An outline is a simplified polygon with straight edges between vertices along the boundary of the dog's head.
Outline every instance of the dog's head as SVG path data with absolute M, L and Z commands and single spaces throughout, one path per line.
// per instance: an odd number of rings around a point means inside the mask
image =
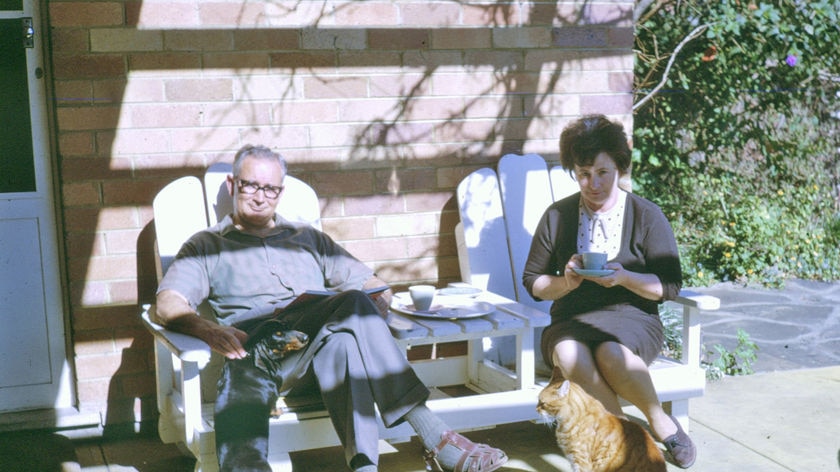
M 287 353 L 300 350 L 304 348 L 308 345 L 309 339 L 308 335 L 300 331 L 288 329 L 290 330 L 279 330 L 272 332 L 270 336 L 264 341 L 267 346 L 271 351 L 274 356 L 284 357 Z

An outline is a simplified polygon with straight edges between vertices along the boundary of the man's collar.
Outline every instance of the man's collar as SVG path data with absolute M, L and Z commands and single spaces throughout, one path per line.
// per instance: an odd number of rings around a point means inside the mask
M 239 232 L 245 234 L 249 234 L 242 231 L 236 226 L 233 220 L 232 213 L 226 215 L 219 223 L 219 233 L 224 236 L 231 232 Z M 295 227 L 290 222 L 279 215 L 275 212 L 274 217 L 275 226 L 268 234 L 276 234 L 283 230 Z

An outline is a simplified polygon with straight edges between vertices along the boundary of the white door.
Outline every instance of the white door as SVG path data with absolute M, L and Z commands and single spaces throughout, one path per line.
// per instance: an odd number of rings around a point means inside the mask
M 0 0 L 0 411 L 46 408 L 65 408 L 73 405 L 71 377 L 66 356 L 66 338 L 52 175 L 53 169 L 48 137 L 43 66 L 43 27 L 40 20 L 39 0 Z M 28 27 L 27 19 L 32 19 L 32 29 Z

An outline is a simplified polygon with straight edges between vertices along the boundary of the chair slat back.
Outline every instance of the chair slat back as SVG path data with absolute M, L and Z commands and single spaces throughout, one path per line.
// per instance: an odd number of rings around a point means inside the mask
M 547 166 L 541 155 L 531 154 L 522 156 L 510 154 L 501 158 L 498 165 L 499 180 L 512 262 L 512 271 L 516 282 L 517 300 L 545 311 L 549 308 L 550 302 L 534 302 L 521 283 L 523 270 L 529 253 L 532 238 L 538 223 L 545 210 L 553 201 L 552 190 Z
M 457 197 L 461 221 L 459 225 L 459 260 L 461 264 L 462 280 L 475 286 L 511 298 L 516 298 L 515 282 L 512 277 L 511 264 L 498 180 L 495 172 L 487 167 L 475 171 L 462 180 L 457 187 Z
M 153 209 L 155 225 L 157 255 L 156 260 L 158 281 L 161 278 L 184 242 L 194 233 L 208 226 L 208 219 L 205 207 L 205 198 L 201 182 L 197 177 L 187 176 L 178 179 L 165 186 L 156 196 L 153 201 Z

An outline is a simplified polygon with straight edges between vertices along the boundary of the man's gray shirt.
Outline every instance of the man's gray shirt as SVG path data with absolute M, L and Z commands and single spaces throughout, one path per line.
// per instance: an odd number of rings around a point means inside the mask
M 194 308 L 207 299 L 222 325 L 233 325 L 253 308 L 282 307 L 307 290 L 326 290 L 341 291 L 360 288 L 373 274 L 372 270 L 345 250 L 326 234 L 309 226 L 292 224 L 275 214 L 276 227 L 265 238 L 244 233 L 235 227 L 230 214 L 216 225 L 195 234 L 182 246 L 159 286 L 158 291 L 173 290 L 184 296 Z

